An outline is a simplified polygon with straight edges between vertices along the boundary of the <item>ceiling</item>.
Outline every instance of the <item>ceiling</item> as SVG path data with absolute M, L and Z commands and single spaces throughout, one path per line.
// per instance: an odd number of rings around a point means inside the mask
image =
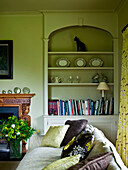
M 26 12 L 31 12 L 50 11 L 72 11 L 77 11 L 75 10 L 82 11 L 87 11 L 112 12 L 116 12 L 126 0 L 0 0 L 0 13 Z

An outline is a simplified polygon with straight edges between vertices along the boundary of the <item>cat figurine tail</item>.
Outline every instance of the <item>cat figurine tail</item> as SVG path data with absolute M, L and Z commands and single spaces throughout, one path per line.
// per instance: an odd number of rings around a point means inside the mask
M 84 43 L 80 41 L 78 37 L 76 36 L 75 35 L 74 41 L 76 41 L 77 47 L 77 51 L 86 51 L 86 47 Z

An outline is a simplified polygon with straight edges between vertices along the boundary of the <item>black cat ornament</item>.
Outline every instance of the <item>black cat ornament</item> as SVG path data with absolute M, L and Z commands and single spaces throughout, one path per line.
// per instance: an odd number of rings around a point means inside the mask
M 75 35 L 74 41 L 76 41 L 77 47 L 77 51 L 86 51 L 86 48 L 84 43 L 80 41 L 78 37 L 76 36 Z

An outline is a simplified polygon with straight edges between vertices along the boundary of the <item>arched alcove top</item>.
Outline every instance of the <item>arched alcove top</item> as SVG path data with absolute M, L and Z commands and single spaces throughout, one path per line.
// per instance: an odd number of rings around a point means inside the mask
M 66 27 L 53 31 L 48 38 L 49 38 L 49 48 L 48 46 L 49 51 L 76 51 L 76 43 L 74 40 L 75 36 L 76 36 L 85 44 L 87 51 L 113 51 L 113 38 L 111 34 L 107 31 L 99 28 L 88 26 L 72 26 L 70 27 Z
M 65 13 L 63 12 L 45 12 L 44 14 L 43 12 L 44 34 L 44 38 L 47 39 L 51 33 L 62 28 L 66 27 L 79 26 L 83 25 L 84 26 L 88 26 L 95 27 L 106 30 L 107 31 L 115 38 L 119 37 L 118 36 L 118 35 L 117 24 L 118 26 L 117 19 L 117 15 L 113 13 L 82 13 L 75 12 L 77 13 L 72 12 L 68 13 L 70 12 Z

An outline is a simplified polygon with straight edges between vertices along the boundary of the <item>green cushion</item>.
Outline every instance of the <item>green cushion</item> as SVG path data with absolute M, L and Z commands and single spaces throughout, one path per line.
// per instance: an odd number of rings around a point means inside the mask
M 59 148 L 62 141 L 69 127 L 69 125 L 64 125 L 60 126 L 50 126 L 50 127 L 45 135 L 42 140 L 41 145 L 42 146 L 54 147 Z
M 78 163 L 80 158 L 80 155 L 74 155 L 76 156 L 66 157 L 62 159 L 60 159 L 50 164 L 44 168 L 42 169 L 45 170 L 65 170 Z

